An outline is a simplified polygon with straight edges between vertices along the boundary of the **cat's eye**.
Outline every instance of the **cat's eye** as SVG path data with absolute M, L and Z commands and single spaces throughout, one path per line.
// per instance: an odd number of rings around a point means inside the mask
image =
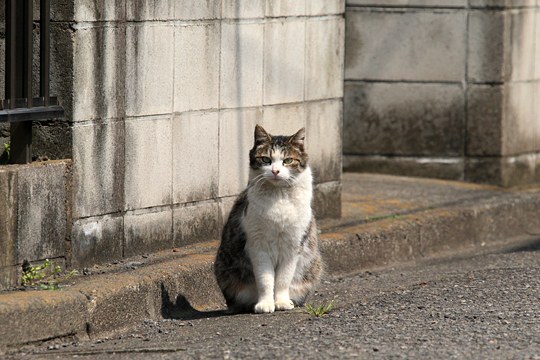
M 292 164 L 293 160 L 292 158 L 286 158 L 283 160 L 283 164 L 285 165 L 289 165 Z
M 272 161 L 270 157 L 264 156 L 259 158 L 261 159 L 261 161 L 265 164 L 271 164 Z

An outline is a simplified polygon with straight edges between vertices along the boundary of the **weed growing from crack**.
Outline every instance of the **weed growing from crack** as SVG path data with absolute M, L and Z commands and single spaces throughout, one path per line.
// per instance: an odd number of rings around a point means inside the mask
M 9 164 L 10 155 L 10 151 L 11 147 L 9 141 L 8 143 L 4 143 L 4 149 L 2 153 L 0 153 L 0 165 L 5 165 Z
M 316 306 L 311 304 L 306 304 L 305 307 L 305 311 L 309 314 L 316 317 L 321 317 L 327 314 L 333 309 L 335 304 L 333 300 L 325 304 L 321 304 Z
M 21 281 L 22 286 L 27 287 L 34 287 L 43 290 L 60 290 L 60 283 L 65 282 L 73 276 L 78 274 L 77 270 L 73 270 L 66 274 L 62 274 L 62 270 L 60 266 L 53 266 L 52 262 L 48 259 L 46 259 L 43 264 L 35 266 L 31 266 L 27 260 L 24 261 L 23 266 L 23 271 Z

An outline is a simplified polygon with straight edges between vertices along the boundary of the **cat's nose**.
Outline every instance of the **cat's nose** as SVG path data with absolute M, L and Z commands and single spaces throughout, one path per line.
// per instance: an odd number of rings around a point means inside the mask
M 277 169 L 272 169 L 272 173 L 276 176 L 278 175 L 280 171 Z

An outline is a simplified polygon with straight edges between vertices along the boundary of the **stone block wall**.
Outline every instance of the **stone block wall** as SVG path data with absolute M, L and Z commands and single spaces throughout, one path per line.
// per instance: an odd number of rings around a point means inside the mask
M 339 216 L 341 187 L 341 147 L 344 47 L 344 0 L 266 1 L 211 0 L 207 1 L 145 0 L 63 0 L 53 2 L 53 89 L 66 109 L 73 162 L 73 224 L 70 237 L 73 267 L 78 268 L 125 257 L 217 238 L 234 198 L 247 184 L 248 152 L 252 145 L 254 125 L 259 123 L 272 133 L 291 134 L 305 125 L 307 132 L 307 144 L 316 178 L 316 211 L 321 218 Z
M 494 183 L 507 186 L 540 180 L 540 100 L 540 33 L 540 6 L 536 0 L 510 1 L 498 0 L 348 0 L 346 12 L 346 43 L 344 117 L 344 168 L 350 170 L 382 172 Z
M 26 260 L 31 262 L 48 258 L 55 259 L 55 264 L 65 267 L 67 258 L 66 254 L 70 252 L 71 205 L 71 161 L 50 161 L 25 165 L 16 165 L 0 166 L 0 289 L 16 286 L 21 274 L 21 265 Z

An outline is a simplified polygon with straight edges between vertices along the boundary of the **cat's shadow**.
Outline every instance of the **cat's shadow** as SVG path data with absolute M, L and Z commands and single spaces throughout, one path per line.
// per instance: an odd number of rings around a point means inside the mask
M 164 319 L 191 320 L 227 316 L 233 315 L 226 310 L 200 311 L 192 307 L 187 298 L 181 294 L 177 295 L 175 301 L 171 300 L 169 293 L 163 284 L 161 286 L 161 297 L 162 299 L 161 314 Z

